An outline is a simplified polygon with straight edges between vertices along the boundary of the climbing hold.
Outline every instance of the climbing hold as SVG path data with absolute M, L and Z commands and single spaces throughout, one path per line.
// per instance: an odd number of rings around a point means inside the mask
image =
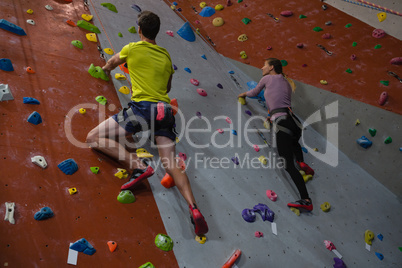
M 118 34 L 119 37 L 123 37 L 123 35 L 120 31 Z
M 31 25 L 35 25 L 35 21 L 31 19 L 29 19 L 28 18 L 27 23 Z
M 32 9 L 28 9 L 27 12 L 29 14 L 33 14 L 33 10 Z
M 173 178 L 167 173 L 166 173 L 164 177 L 162 179 L 160 183 L 166 188 L 170 188 L 175 186 L 175 183 Z
M 241 34 L 240 36 L 239 34 L 238 41 L 243 42 L 248 40 L 248 38 L 246 34 Z
M 320 27 L 316 27 L 312 29 L 314 30 L 312 31 L 319 32 L 324 30 Z
M 3 59 L 0 59 L 0 69 L 6 71 L 14 71 L 14 69 L 10 59 L 5 58 L 1 58 Z
M 75 188 L 69 188 L 68 191 L 70 195 L 72 195 L 76 193 L 77 193 L 77 189 Z
M 147 150 L 143 148 L 140 148 L 136 150 L 137 157 L 142 158 L 152 158 L 155 156 L 151 154 L 147 151 Z
M 155 266 L 150 262 L 148 262 L 144 264 L 139 267 L 140 268 L 155 268 Z
M 223 134 L 225 132 L 221 129 L 217 129 L 217 131 L 221 134 Z
M 293 12 L 288 10 L 284 11 L 283 10 L 280 14 L 280 15 L 285 17 L 289 17 L 293 15 Z
M 346 268 L 346 266 L 342 259 L 335 257 L 334 256 L 334 260 L 335 262 L 333 266 L 335 268 Z
M 353 25 L 350 23 L 349 23 L 345 25 L 345 28 L 349 28 Z
M 300 16 L 299 14 L 299 19 L 307 18 L 307 16 L 301 14 Z
M 100 33 L 100 30 L 94 25 L 90 23 L 83 20 L 79 20 L 78 22 L 77 20 L 77 26 L 90 31 L 96 33 Z
M 206 60 L 207 60 L 207 58 L 205 54 L 204 54 L 200 56 L 202 57 L 202 58 Z
M 232 130 L 231 132 L 232 134 L 237 136 L 237 134 L 236 130 Z
M 271 190 L 267 190 L 266 193 L 267 196 L 270 200 L 275 202 L 277 199 L 277 194 L 273 191 Z
M 116 12 L 114 13 L 118 13 L 117 9 L 116 8 L 113 4 L 109 3 L 101 3 L 102 6 L 107 8 L 111 11 Z
M 176 5 L 172 5 L 170 6 L 172 10 L 175 10 L 176 9 Z
M 320 80 L 320 82 L 322 85 L 326 85 L 329 83 L 325 80 Z
M 322 35 L 322 38 L 325 39 L 331 39 L 332 38 L 331 34 L 327 33 L 326 33 Z
M 117 243 L 114 241 L 108 241 L 107 244 L 110 251 L 110 252 L 114 252 L 115 251 L 117 247 Z
M 193 86 L 198 86 L 199 85 L 199 81 L 196 79 L 190 79 L 191 84 L 195 85 Z
M 223 87 L 219 82 L 217 85 L 218 88 L 223 89 Z
M 198 88 L 197 91 L 198 94 L 204 97 L 208 96 L 207 95 L 207 93 L 204 89 Z
M 246 55 L 245 51 L 241 51 L 240 54 L 241 58 L 243 59 L 247 59 L 248 56 Z
M 382 47 L 380 44 L 376 44 L 378 45 L 375 45 L 374 49 L 378 49 Z
M 257 152 L 259 152 L 260 149 L 258 145 L 253 145 L 254 150 Z
M 128 28 L 128 31 L 131 33 L 137 33 L 137 32 L 134 26 L 132 26 Z
M 225 22 L 224 22 L 223 18 L 219 17 L 217 17 L 213 19 L 212 23 L 215 27 L 219 27 L 223 25 L 224 25 Z
M 66 20 L 66 23 L 71 26 L 76 27 L 77 25 L 71 20 Z
M 227 123 L 232 124 L 232 120 L 228 117 L 227 116 L 226 121 Z
M 386 33 L 385 32 L 384 30 L 380 29 L 375 29 L 374 31 L 373 29 L 372 36 L 372 37 L 376 38 L 380 38 L 384 37 Z
M 247 110 L 246 109 L 245 113 L 250 116 L 252 115 L 251 111 Z
M 397 65 L 402 65 L 402 57 L 396 57 L 390 60 L 390 64 Z
M 6 211 L 4 220 L 7 221 L 8 221 L 12 224 L 15 224 L 14 214 L 15 210 L 15 203 L 13 202 L 5 202 L 5 205 Z
M 45 8 L 50 11 L 54 10 L 53 9 L 53 7 L 49 5 L 45 5 Z
M 123 86 L 119 88 L 119 92 L 123 93 L 121 94 L 126 94 L 126 95 L 130 93 L 130 89 L 126 86 Z
M 174 99 L 171 99 L 170 104 L 172 108 L 173 111 L 173 115 L 177 115 L 176 114 L 178 110 L 178 103 L 176 98 L 172 98 Z
M 317 152 L 318 152 L 318 148 L 314 148 L 313 150 Z
M 94 174 L 98 174 L 99 172 L 99 167 L 90 167 L 91 172 Z
M 138 12 L 141 12 L 142 11 L 140 7 L 137 5 L 133 4 L 131 7 Z
M 302 43 L 298 43 L 296 46 L 299 48 L 303 48 L 304 46 L 304 44 Z
M 300 216 L 300 210 L 296 208 L 292 207 L 289 209 L 298 216 Z
M 308 152 L 308 151 L 305 147 L 301 147 L 303 152 L 307 154 Z
M 219 4 L 215 6 L 215 10 L 220 11 L 224 9 L 224 6 L 221 4 Z
M 201 112 L 197 111 L 196 114 L 196 116 L 200 118 L 201 120 L 202 116 Z
M 199 14 L 200 16 L 205 17 L 210 17 L 215 14 L 215 9 L 211 7 L 206 6 L 206 7 L 203 8 Z
M 242 21 L 243 23 L 247 25 L 247 24 L 251 22 L 252 21 L 248 18 L 243 18 Z
M 122 190 L 117 197 L 118 202 L 125 204 L 127 204 L 135 202 L 136 199 L 133 193 L 129 190 Z
M 353 71 L 349 68 L 345 71 L 348 73 L 352 73 Z
M 360 124 L 360 122 L 358 118 L 355 123 L 356 126 Z
M 185 71 L 189 73 L 191 73 L 191 69 L 187 67 L 183 69 L 185 70 Z
M 254 235 L 255 235 L 255 237 L 259 238 L 263 237 L 263 233 L 258 231 L 256 231 Z
M 109 81 L 109 78 L 100 66 L 94 66 L 94 64 L 91 64 L 88 70 L 89 74 L 92 76 L 96 78 L 101 78 L 102 80 Z
M 389 144 L 392 143 L 392 138 L 391 137 L 387 137 L 384 141 L 385 144 Z
M 37 165 L 44 169 L 45 168 L 47 167 L 47 163 L 44 157 L 42 156 L 35 156 L 31 158 L 32 163 L 33 163 Z
M 78 169 L 78 167 L 77 163 L 71 158 L 64 161 L 59 164 L 58 163 L 58 168 L 65 174 L 67 175 L 71 175 L 75 173 Z
M 86 109 L 82 108 L 80 108 L 79 111 L 80 114 L 85 114 L 86 113 Z
M 357 42 L 353 42 L 352 45 L 354 47 L 356 47 L 357 46 Z
M 271 50 L 273 48 L 271 46 L 267 46 L 266 50 Z
M 179 158 L 183 160 L 184 161 L 186 161 L 187 157 L 188 156 L 184 153 L 179 152 L 181 153 L 179 153 Z
M 381 13 L 377 13 L 377 15 L 379 22 L 381 22 L 385 20 L 387 16 L 385 12 L 379 12 Z
M 265 156 L 261 156 L 257 159 L 264 165 L 265 165 L 269 162 L 268 161 Z
M 97 39 L 96 34 L 92 33 L 87 33 L 86 36 L 87 40 L 94 42 L 97 42 Z
M 327 249 L 331 251 L 336 249 L 336 248 L 332 242 L 328 240 L 324 240 L 324 244 Z
M 82 42 L 81 42 L 78 40 L 74 40 L 70 43 L 73 45 L 78 48 L 83 49 L 83 45 Z
M 104 49 L 105 53 L 106 53 L 110 55 L 113 55 L 114 53 L 114 51 L 110 48 L 106 48 Z
M 366 230 L 365 232 L 365 236 L 364 234 L 366 244 L 371 245 L 372 245 L 372 241 L 374 238 L 374 233 L 370 230 Z
M 26 104 L 35 104 L 39 105 L 40 103 L 37 99 L 30 97 L 23 97 L 23 103 Z
M 118 172 L 114 174 L 114 176 L 119 178 L 120 179 L 126 179 L 128 176 L 129 175 L 125 169 L 123 169 L 117 168 Z
M 199 235 L 201 236 L 196 236 L 195 239 L 195 241 L 199 242 L 200 244 L 204 244 L 206 241 L 206 236 L 204 235 Z
M 207 6 L 206 2 L 202 2 L 198 5 L 202 8 L 203 8 Z
M 0 19 L 0 28 L 4 29 L 5 30 L 9 31 L 22 36 L 26 35 L 25 31 L 20 27 L 6 20 L 2 19 Z
M 93 19 L 93 15 L 87 14 L 82 14 L 81 17 L 85 20 L 89 22 L 90 21 Z
M 37 125 L 41 123 L 42 123 L 42 119 L 39 113 L 35 111 L 28 117 L 27 121 L 30 123 L 35 124 L 33 125 Z
M 116 73 L 115 75 L 115 79 L 120 80 L 126 80 L 126 76 L 122 75 L 124 74 Z
M 179 139 L 180 138 L 176 137 L 175 142 L 178 143 L 179 143 Z
M 167 30 L 166 33 L 167 34 L 172 37 L 174 37 L 173 31 L 169 30 Z
M 376 134 L 377 130 L 372 128 L 371 128 L 368 130 L 371 136 L 374 137 Z
M 320 207 L 323 212 L 327 212 L 329 211 L 331 207 L 329 203 L 328 202 L 324 202 Z
M 322 8 L 324 11 L 328 8 L 327 5 L 322 5 Z
M 373 143 L 364 136 L 360 137 L 362 138 L 357 139 L 357 143 L 362 147 L 366 149 L 370 147 L 372 144 Z
M 246 103 L 246 101 L 244 97 L 240 97 L 239 96 L 238 101 L 240 104 L 245 105 Z
M 284 65 L 284 67 L 288 65 L 288 62 L 285 60 L 280 60 L 282 65 L 283 67 Z
M 305 183 L 306 183 L 310 180 L 312 180 L 313 176 L 310 174 L 306 174 L 303 170 L 299 170 L 299 171 L 302 176 Z
M 302 67 L 307 67 L 307 64 L 303 64 Z
M 245 221 L 250 222 L 254 222 L 256 220 L 256 216 L 253 210 L 249 209 L 248 210 L 247 208 L 242 211 L 242 216 Z
M 332 25 L 332 21 L 329 21 L 325 22 L 325 25 L 329 26 Z
M 158 234 L 155 238 L 155 245 L 160 249 L 164 251 L 168 251 L 172 250 L 173 246 L 173 242 L 171 238 L 167 235 L 162 234 Z
M 389 81 L 385 80 L 380 80 L 380 83 L 386 86 L 389 86 Z
M 239 161 L 238 157 L 232 157 L 231 159 L 234 164 L 239 165 Z
M 376 252 L 375 251 L 375 255 L 382 261 L 384 258 L 383 254 Z
M 269 220 L 267 221 L 273 222 L 275 213 L 265 204 L 259 203 L 259 204 L 254 206 L 253 209 L 253 211 L 259 213 L 264 221 Z
M 377 235 L 378 239 L 381 241 L 383 241 L 383 235 L 381 233 Z
M 53 211 L 48 207 L 44 207 L 39 210 L 41 211 L 36 212 L 34 216 L 34 219 L 39 221 L 40 220 L 44 220 L 53 217 L 54 215 Z
M 96 251 L 92 245 L 84 238 L 82 238 L 73 243 L 69 248 L 76 251 L 81 252 L 88 255 L 93 255 Z
M 356 60 L 356 55 L 354 54 L 352 54 L 350 58 L 352 59 L 350 60 Z
M 380 96 L 378 101 L 379 105 L 383 106 L 386 102 L 388 98 L 388 94 L 385 90 L 384 92 L 382 92 Z
M 103 105 L 106 105 L 107 101 L 107 99 L 103 96 L 99 95 L 101 96 L 97 96 L 95 99 L 96 101 Z

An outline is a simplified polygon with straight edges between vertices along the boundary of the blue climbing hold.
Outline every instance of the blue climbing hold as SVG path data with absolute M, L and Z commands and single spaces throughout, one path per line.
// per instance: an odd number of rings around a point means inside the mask
M 206 7 L 205 6 L 199 14 L 200 16 L 205 17 L 210 17 L 215 14 L 215 9 L 211 7 L 207 6 Z
M 195 40 L 195 35 L 189 23 L 190 22 L 186 22 L 177 32 L 178 35 L 184 39 L 190 42 L 194 42 Z
M 233 135 L 237 135 L 237 134 L 236 130 L 233 130 L 231 131 Z
M 362 136 L 361 138 L 357 139 L 357 143 L 362 147 L 366 149 L 370 147 L 372 144 L 372 142 L 371 141 L 366 138 L 368 137 Z
M 384 258 L 383 254 L 376 252 L 375 251 L 375 255 L 382 261 Z
M 92 245 L 84 238 L 82 238 L 73 243 L 69 248 L 76 251 L 81 252 L 88 255 L 93 255 L 96 251 Z
M 177 6 L 179 4 L 177 2 L 173 2 L 173 5 Z
M 230 74 L 234 74 L 234 71 L 230 70 L 232 71 L 227 72 Z
M 6 71 L 14 71 L 14 69 L 10 59 L 5 58 L 1 58 L 3 59 L 0 59 L 0 69 Z
M 26 104 L 40 104 L 40 103 L 37 99 L 30 97 L 23 97 L 23 103 Z
M 40 211 L 36 212 L 34 216 L 35 220 L 44 220 L 53 217 L 54 215 L 53 211 L 48 207 L 42 207 Z
M 254 81 L 249 81 L 248 83 L 247 81 L 248 91 L 249 91 L 253 89 L 257 86 L 258 83 Z M 250 98 L 265 101 L 264 92 L 264 90 L 262 90 L 258 95 L 254 97 L 250 97 Z
M 399 151 L 402 152 L 402 147 L 401 148 L 400 146 Z
M 30 123 L 35 124 L 33 125 L 37 125 L 41 123 L 42 123 L 42 119 L 39 113 L 35 111 L 28 117 L 27 121 Z
M 20 27 L 6 20 L 2 19 L 0 19 L 0 28 L 1 28 L 8 31 L 12 32 L 19 35 L 24 36 L 26 35 L 25 31 Z
M 307 154 L 308 152 L 307 148 L 303 147 L 301 147 L 303 152 Z
M 183 69 L 189 73 L 191 73 L 191 70 L 187 67 Z
M 59 164 L 58 167 L 61 171 L 67 175 L 71 175 L 75 173 L 78 169 L 78 166 L 76 162 L 72 159 L 67 159 Z
M 207 60 L 207 58 L 205 54 L 204 53 L 201 57 L 206 60 Z
M 383 241 L 383 235 L 381 233 L 377 235 L 378 239 L 381 241 Z

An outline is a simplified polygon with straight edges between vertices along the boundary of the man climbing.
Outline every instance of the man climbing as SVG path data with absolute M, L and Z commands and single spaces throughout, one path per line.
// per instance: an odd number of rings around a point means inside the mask
M 132 85 L 132 96 L 128 107 L 106 120 L 90 131 L 87 137 L 87 142 L 91 148 L 107 155 L 121 162 L 131 173 L 129 181 L 122 186 L 121 190 L 133 189 L 142 181 L 154 174 L 154 169 L 144 161 L 140 161 L 136 154 L 130 154 L 123 141 L 133 142 L 132 134 L 149 129 L 153 132 L 155 142 L 157 146 L 162 165 L 166 171 L 174 180 L 177 187 L 189 206 L 191 219 L 197 235 L 208 233 L 208 226 L 203 216 L 198 209 L 194 198 L 189 180 L 185 172 L 180 169 L 175 157 L 175 142 L 176 136 L 173 131 L 174 125 L 174 118 L 168 95 L 171 89 L 172 76 L 174 72 L 170 56 L 167 50 L 157 45 L 155 40 L 160 28 L 160 20 L 157 15 L 149 11 L 144 11 L 138 15 L 138 31 L 141 41 L 130 43 L 123 47 L 121 51 L 110 58 L 102 69 L 108 74 L 119 65 L 127 63 Z

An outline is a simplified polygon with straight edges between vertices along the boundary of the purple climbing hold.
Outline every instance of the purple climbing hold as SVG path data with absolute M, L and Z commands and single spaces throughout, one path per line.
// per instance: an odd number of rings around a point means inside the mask
M 370 147 L 372 144 L 372 142 L 371 141 L 366 138 L 368 137 L 362 136 L 361 138 L 357 139 L 357 143 L 362 147 L 366 149 Z
M 202 116 L 201 112 L 197 111 L 196 114 L 196 116 L 200 118 L 200 120 Z
M 346 266 L 343 261 L 343 260 L 336 257 L 334 257 L 334 260 L 335 262 L 333 266 L 335 268 L 346 268 Z
M 239 161 L 238 157 L 233 157 L 231 158 L 232 162 L 233 162 L 237 165 L 239 165 Z
M 178 69 L 176 65 L 173 64 L 173 69 L 176 70 Z
M 271 210 L 269 208 L 267 205 L 260 203 L 259 204 L 254 206 L 254 212 L 256 212 L 260 214 L 263 220 L 264 221 L 269 220 L 267 221 L 273 222 L 275 213 Z
M 223 87 L 219 82 L 217 85 L 218 88 L 223 89 Z
M 131 7 L 138 12 L 141 12 L 142 11 L 140 7 L 137 5 L 133 4 Z
M 249 209 L 248 210 L 247 208 L 242 211 L 242 216 L 245 221 L 250 222 L 254 222 L 256 220 L 256 216 L 253 210 Z
M 246 109 L 245 113 L 250 116 L 252 115 L 251 111 L 247 110 Z

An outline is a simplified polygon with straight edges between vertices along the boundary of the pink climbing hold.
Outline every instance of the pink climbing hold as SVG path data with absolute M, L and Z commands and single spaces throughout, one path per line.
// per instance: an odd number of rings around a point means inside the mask
M 385 92 L 382 92 L 378 101 L 379 105 L 383 106 L 386 102 L 388 98 L 388 93 L 384 91 Z
M 280 14 L 280 15 L 285 17 L 289 17 L 293 15 L 293 12 L 288 10 L 284 11 L 283 10 Z
M 277 199 L 277 194 L 273 191 L 271 190 L 267 190 L 266 193 L 267 196 L 270 200 L 275 202 Z
M 199 81 L 195 79 L 190 79 L 191 84 L 195 85 L 193 86 L 198 86 L 199 85 Z
M 232 5 L 232 4 L 231 0 L 227 0 L 227 5 L 228 7 Z
M 258 145 L 253 145 L 254 150 L 257 152 L 259 152 L 260 149 Z
M 390 64 L 397 65 L 402 65 L 402 57 L 396 57 L 392 59 L 391 58 Z
M 185 153 L 181 153 L 181 151 L 179 154 L 179 158 L 184 161 L 188 158 L 187 157 Z
M 197 91 L 198 94 L 204 97 L 208 96 L 207 95 L 207 92 L 203 89 L 202 88 L 198 88 Z
M 259 238 L 263 237 L 263 233 L 258 231 L 255 232 L 255 237 Z
M 304 46 L 304 44 L 302 43 L 298 43 L 296 46 L 299 48 L 303 48 Z
M 227 123 L 231 124 L 232 122 L 232 120 L 228 117 L 227 116 L 226 121 Z
M 331 39 L 332 36 L 330 35 L 332 34 L 326 33 L 322 35 L 322 38 L 325 39 Z
M 201 22 L 198 20 L 195 21 L 196 24 L 200 24 Z
M 221 134 L 223 134 L 225 132 L 221 129 L 217 129 L 217 131 Z
M 271 46 L 267 46 L 266 50 L 267 49 L 268 50 L 272 50 L 272 47 Z
M 327 249 L 331 251 L 335 249 L 336 249 L 336 248 L 332 242 L 328 240 L 324 240 L 324 244 Z
M 352 59 L 350 60 L 356 60 L 356 58 L 357 58 L 355 54 L 352 54 L 350 58 Z
M 375 29 L 374 31 L 373 29 L 372 36 L 375 38 L 380 38 L 384 37 L 386 33 L 385 32 L 384 30 L 380 29 Z
M 174 37 L 173 31 L 169 30 L 167 30 L 166 33 L 167 34 L 172 37 Z

